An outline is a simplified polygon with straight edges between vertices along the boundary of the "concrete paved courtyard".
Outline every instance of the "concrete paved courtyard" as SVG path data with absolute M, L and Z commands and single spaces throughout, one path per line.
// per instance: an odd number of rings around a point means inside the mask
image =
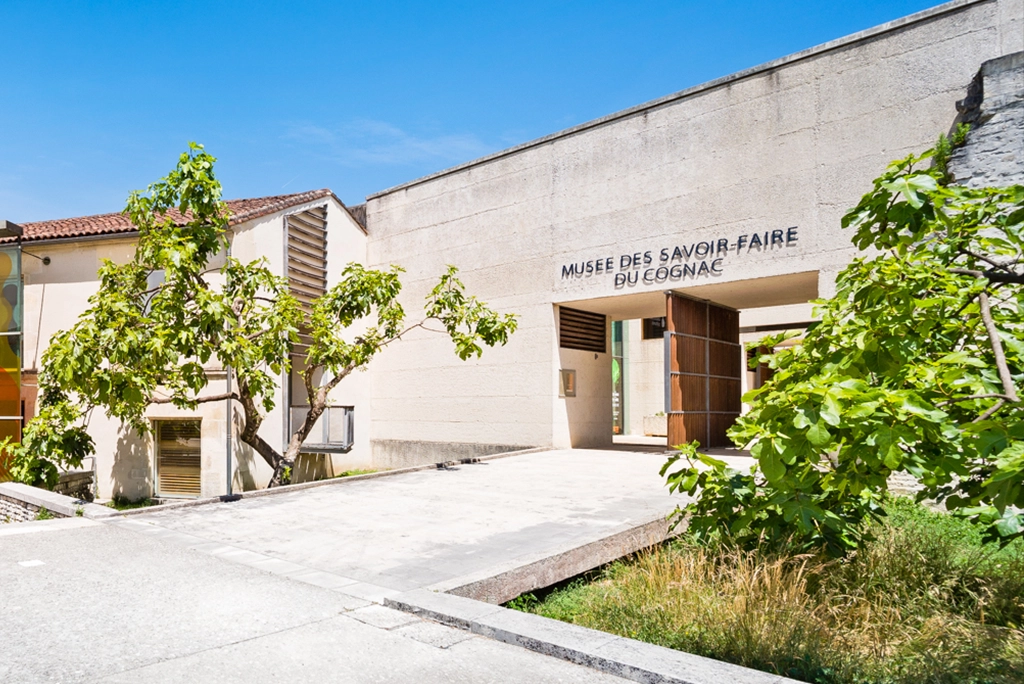
M 379 605 L 385 596 L 416 588 L 458 585 L 463 579 L 497 574 L 506 568 L 665 514 L 677 504 L 656 474 L 664 458 L 658 454 L 567 450 L 526 454 L 443 470 L 428 470 L 237 501 L 148 513 L 101 522 L 75 519 L 0 526 L 0 681 L 337 681 L 596 682 L 620 680 L 598 672 L 430 622 Z
M 510 563 L 588 541 L 630 523 L 636 524 L 667 515 L 680 499 L 670 496 L 658 471 L 665 458 L 660 454 L 558 449 L 462 465 L 450 470 L 429 470 L 228 503 L 159 512 L 130 518 L 131 522 L 150 524 L 397 591 L 406 591 L 487 573 Z

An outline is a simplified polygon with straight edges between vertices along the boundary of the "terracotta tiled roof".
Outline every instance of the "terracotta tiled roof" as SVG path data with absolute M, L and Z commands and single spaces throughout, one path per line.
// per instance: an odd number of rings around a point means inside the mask
M 20 224 L 24 230 L 22 238 L 24 242 L 39 240 L 103 235 L 134 232 L 136 229 L 125 214 L 113 213 L 83 217 L 24 223 Z M 229 200 L 225 202 L 231 213 L 230 225 L 235 225 L 294 206 L 322 198 L 333 196 L 332 190 L 324 189 L 292 194 L 257 198 Z M 175 210 L 172 214 L 178 221 L 184 221 L 184 217 Z

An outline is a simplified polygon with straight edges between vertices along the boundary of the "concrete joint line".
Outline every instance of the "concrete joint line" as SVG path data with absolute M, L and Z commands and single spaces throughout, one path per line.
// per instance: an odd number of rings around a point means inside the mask
M 553 447 L 537 447 L 532 448 L 462 459 L 458 461 L 440 462 L 340 478 L 334 478 L 281 486 L 270 489 L 262 489 L 235 494 L 188 500 L 148 507 L 118 511 L 101 506 L 94 507 L 110 511 L 109 513 L 90 514 L 87 509 L 86 517 L 116 517 L 120 518 L 166 512 L 164 511 L 222 503 L 232 503 L 240 500 L 287 494 L 292 492 L 319 487 L 344 485 L 367 480 L 388 477 L 427 470 L 457 470 L 457 466 L 464 464 L 470 465 L 497 459 L 553 450 Z
M 795 680 L 562 622 L 536 615 L 524 613 L 462 597 L 425 590 L 413 590 L 385 600 L 385 605 L 459 629 L 645 684 L 797 684 Z
M 460 577 L 430 586 L 429 589 L 495 604 L 504 603 L 524 593 L 552 585 L 663 542 L 674 535 L 666 515 L 658 514 L 639 524 L 627 523 L 609 531 L 599 538 L 587 540 L 581 544 L 579 540 L 571 542 L 553 553 L 549 550 L 532 557 L 520 557 L 507 562 L 500 568 L 492 568 L 480 573 Z
M 384 598 L 397 592 L 353 579 L 221 542 L 209 540 L 195 535 L 170 530 L 150 521 L 126 520 L 112 520 L 105 523 L 156 538 L 162 541 L 175 543 L 208 556 L 322 588 L 344 595 L 350 599 L 346 610 L 354 610 L 383 602 Z

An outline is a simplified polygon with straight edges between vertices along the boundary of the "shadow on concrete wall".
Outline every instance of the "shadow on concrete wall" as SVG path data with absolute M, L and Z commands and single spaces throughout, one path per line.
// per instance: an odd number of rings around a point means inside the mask
M 235 466 L 235 471 L 233 475 L 233 487 L 241 486 L 241 491 L 251 491 L 258 488 L 253 474 L 255 467 L 254 458 L 260 458 L 251 447 L 241 441 L 239 437 L 244 427 L 244 417 L 232 408 L 231 414 L 232 418 L 232 448 Z
M 576 375 L 576 396 L 557 399 L 564 404 L 572 448 L 606 448 L 611 446 L 613 426 L 612 409 L 612 371 L 610 354 L 559 348 L 560 369 L 573 370 Z
M 110 474 L 112 486 L 112 496 L 135 500 L 149 497 L 154 494 L 153 467 L 150 461 L 149 441 L 127 426 L 123 425 L 119 428 L 117 446 Z

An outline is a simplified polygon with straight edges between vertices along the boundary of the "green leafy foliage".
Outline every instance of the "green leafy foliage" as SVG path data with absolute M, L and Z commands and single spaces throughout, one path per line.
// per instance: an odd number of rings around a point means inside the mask
M 743 397 L 750 407 L 729 433 L 739 447 L 749 447 L 758 464 L 749 472 L 740 472 L 697 452 L 697 444 L 682 445 L 662 470 L 673 490 L 696 497 L 676 514 L 689 516 L 691 529 L 702 538 L 728 538 L 746 544 L 794 539 L 808 547 L 824 546 L 838 556 L 860 545 L 867 529 L 864 523 L 883 514 L 879 504 L 892 473 L 909 472 L 924 486 L 919 497 L 943 501 L 951 510 L 983 526 L 987 536 L 1007 541 L 1024 533 L 1024 411 L 1016 389 L 1024 376 L 1023 278 L 1016 270 L 1024 260 L 1024 187 L 976 189 L 944 184 L 944 171 L 920 168 L 933 152 L 894 162 L 842 222 L 853 231 L 854 245 L 868 252 L 839 273 L 836 297 L 815 302 L 819 322 L 808 329 L 801 343 L 757 358 L 775 371 L 772 379 Z M 769 350 L 782 341 L 779 335 L 757 343 Z
M 540 596 L 527 595 L 507 606 L 596 629 L 817 684 L 1016 684 L 1024 679 L 1024 539 L 1003 547 L 982 542 L 977 526 L 902 498 L 885 501 L 886 518 L 872 527 L 873 539 L 841 561 L 792 547 L 742 549 L 732 544 L 709 544 L 686 535 L 608 566 Z
M 274 468 L 271 486 L 287 482 L 303 441 L 327 406 L 330 391 L 352 371 L 366 366 L 378 352 L 420 323 L 405 329 L 405 313 L 399 302 L 401 268 L 380 271 L 349 263 L 339 283 L 314 302 L 311 316 L 306 316 L 289 290 L 287 279 L 274 274 L 263 259 L 246 264 L 227 255 L 229 215 L 213 170 L 215 159 L 193 142 L 168 177 L 130 195 L 125 212 L 139 231 L 135 256 L 124 265 L 105 260 L 98 273 L 99 288 L 74 326 L 53 336 L 42 358 L 40 413 L 26 426 L 22 444 L 0 444 L 12 458 L 11 472 L 18 480 L 53 487 L 60 467 L 77 467 L 95 449 L 87 427 L 96 408 L 142 434 L 149 430 L 148 407 L 157 402 L 191 410 L 208 401 L 239 401 L 246 419 L 239 437 Z M 517 325 L 515 316 L 498 314 L 465 293 L 451 266 L 427 300 L 426 316 L 442 322 L 461 359 L 482 353 L 482 345 L 504 344 Z M 282 454 L 259 436 L 259 429 L 274 400 L 280 377 L 292 364 L 292 350 L 302 334 L 309 344 L 301 369 L 311 409 Z M 210 370 L 228 366 L 235 380 L 231 391 L 216 396 L 206 393 Z

